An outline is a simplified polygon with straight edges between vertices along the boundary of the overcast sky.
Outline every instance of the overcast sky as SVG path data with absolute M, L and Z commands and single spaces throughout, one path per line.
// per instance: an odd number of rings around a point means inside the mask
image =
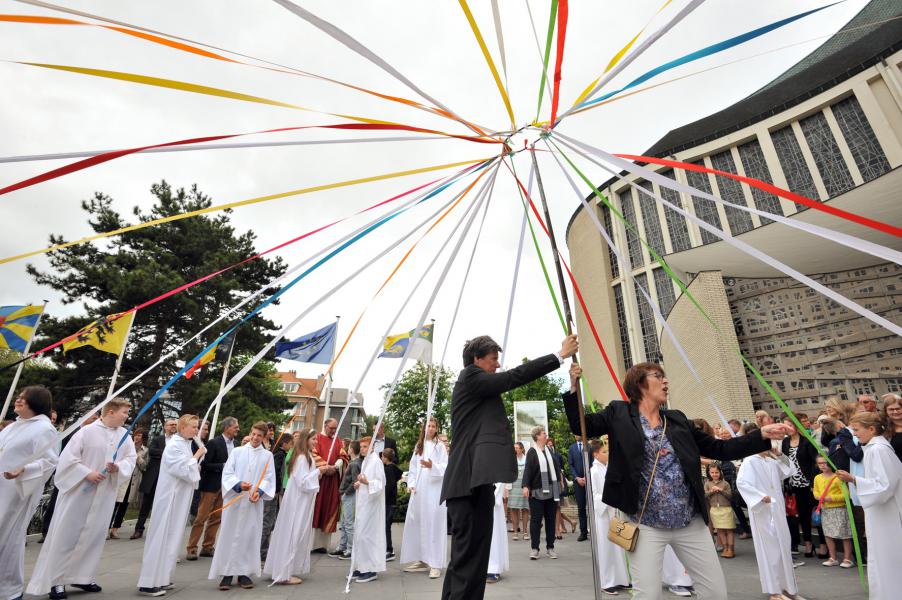
M 45 246 L 51 232 L 74 239 L 91 233 L 78 204 L 98 190 L 110 195 L 126 219 L 134 206 L 151 206 L 150 184 L 164 178 L 174 186 L 197 184 L 216 204 L 398 170 L 492 156 L 495 146 L 451 139 L 203 151 L 134 155 L 0 197 L 0 253 L 3 257 Z M 132 147 L 193 137 L 340 121 L 333 117 L 0 62 L 0 157 Z M 468 134 L 468 130 L 451 121 L 324 82 L 194 56 L 100 28 L 0 23 L 0 59 L 60 64 L 130 72 L 218 87 L 336 113 L 345 113 Z M 749 57 L 741 62 L 684 79 L 563 120 L 559 131 L 614 152 L 641 152 L 672 129 L 723 108 L 750 94 L 813 50 L 867 4 L 864 0 L 849 0 L 737 48 L 667 73 L 655 82 Z M 510 126 L 502 101 L 457 1 L 333 1 L 299 3 L 351 34 L 438 100 L 472 122 L 502 131 Z M 64 6 L 188 38 L 395 95 L 422 100 L 396 80 L 275 3 L 267 0 L 58 1 Z M 411 242 L 405 243 L 311 313 L 289 333 L 292 337 L 319 328 L 341 314 L 340 339 L 365 307 L 367 314 L 335 371 L 336 386 L 352 388 L 400 303 L 407 298 L 462 212 L 463 205 L 425 239 L 378 299 L 369 300 Z M 483 333 L 502 340 L 522 212 L 511 176 L 502 167 L 445 363 L 456 372 L 460 367 L 463 340 Z M 562 111 L 602 71 L 612 56 L 654 15 L 662 0 L 578 0 L 571 2 L 561 90 Z M 234 210 L 231 220 L 239 231 L 255 230 L 261 250 L 435 178 L 428 174 L 283 199 Z M 824 0 L 709 0 L 629 66 L 610 86 L 621 85 L 656 65 L 721 40 L 823 4 Z M 339 280 L 411 229 L 442 202 L 441 196 L 380 229 L 295 286 L 267 315 L 282 327 Z M 562 335 L 532 247 L 526 246 L 507 353 L 509 363 L 557 350 Z M 500 0 L 508 83 L 518 128 L 534 118 L 541 67 L 525 0 Z M 80 306 L 63 306 L 54 292 L 36 287 L 21 261 L 0 265 L 0 305 L 50 301 L 49 312 L 55 315 L 82 313 Z M 475 226 L 428 316 L 436 320 L 436 361 L 442 353 L 475 232 Z M 549 156 L 539 157 L 555 228 L 561 238 L 578 201 Z M 365 221 L 358 218 L 279 252 L 291 267 Z M 239 141 L 289 141 L 384 137 L 385 132 L 306 131 L 243 138 Z M 381 385 L 392 380 L 399 362 L 380 358 L 362 387 L 368 412 L 378 409 Z M 68 161 L 0 163 L 0 187 L 62 165 Z M 395 330 L 413 329 L 435 285 L 439 267 L 423 280 Z M 489 1 L 471 0 L 471 7 L 500 71 L 501 64 Z M 69 16 L 10 0 L 0 0 L 0 13 Z M 531 1 L 530 7 L 543 40 L 550 2 Z M 649 32 L 670 19 L 687 0 L 678 0 L 652 21 Z M 322 366 L 283 362 L 280 366 L 314 378 Z M 529 169 L 528 153 L 520 153 L 515 164 L 524 181 Z M 600 182 L 608 178 L 588 164 L 585 172 Z M 548 119 L 550 103 L 547 95 L 541 115 Z M 48 263 L 40 257 L 30 261 L 42 268 Z

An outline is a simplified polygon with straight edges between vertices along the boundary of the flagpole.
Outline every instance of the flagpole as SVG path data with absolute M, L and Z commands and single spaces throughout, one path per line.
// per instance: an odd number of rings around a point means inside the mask
M 234 336 L 230 345 L 228 355 L 224 367 L 223 375 L 222 375 L 219 393 L 221 393 L 227 381 L 230 364 L 237 337 L 237 329 L 233 334 Z M 216 426 L 218 419 L 222 398 L 218 396 L 219 398 L 214 408 L 214 413 L 211 422 L 208 437 L 208 441 L 214 437 L 215 437 Z M 202 430 L 203 423 L 200 424 Z M 201 434 L 198 431 L 198 436 Z
M 4 419 L 15 392 L 16 386 L 24 367 L 26 361 L 23 360 L 18 366 L 0 414 L 0 422 Z M 46 309 L 48 301 L 44 299 L 44 304 L 33 329 L 30 337 L 23 352 L 23 356 L 28 356 L 32 342 L 36 335 L 37 330 Z
M 330 405 L 332 390 L 333 375 L 332 377 L 333 370 L 329 369 L 328 378 L 326 382 L 325 397 L 324 415 L 323 419 L 322 432 L 325 433 L 325 425 L 330 416 Z M 338 330 L 337 330 L 339 319 L 340 321 L 341 315 L 336 316 L 334 339 L 337 339 Z M 338 431 L 336 431 L 336 435 L 338 435 Z
M 553 230 L 549 211 L 533 144 L 531 155 L 537 186 L 545 217 L 547 232 L 549 236 L 561 294 L 561 299 L 565 314 L 567 335 L 571 335 L 573 320 L 555 236 Z M 590 474 L 591 459 L 589 457 L 589 451 L 584 406 L 581 386 L 577 384 L 576 389 L 581 442 L 583 447 L 582 457 L 583 461 L 586 496 L 587 517 L 591 526 L 595 525 L 594 499 Z M 600 600 L 601 586 L 595 538 L 607 534 L 593 529 L 592 534 L 593 538 L 590 544 L 594 585 L 594 596 L 596 600 Z M 573 354 L 572 362 L 578 365 L 578 354 Z
M 107 399 L 109 399 L 115 389 L 115 385 L 119 374 L 127 345 L 136 315 L 132 313 L 132 318 L 130 322 L 123 341 L 123 344 L 116 362 L 114 372 L 112 376 L 110 385 L 108 390 Z

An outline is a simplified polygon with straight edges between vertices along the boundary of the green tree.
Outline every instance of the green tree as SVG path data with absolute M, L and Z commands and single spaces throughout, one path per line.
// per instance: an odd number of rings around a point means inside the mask
M 47 315 L 41 325 L 37 348 L 71 334 L 98 317 L 128 309 L 180 285 L 255 255 L 254 232 L 238 233 L 230 223 L 230 210 L 211 216 L 197 216 L 111 237 L 101 245 L 81 244 L 49 254 L 50 269 L 43 271 L 30 264 L 26 268 L 35 281 L 59 292 L 65 304 L 82 303 L 85 315 L 57 319 Z M 282 260 L 258 258 L 137 312 L 118 382 L 127 381 L 151 365 L 223 311 L 286 271 Z M 49 357 L 53 374 L 43 373 L 62 419 L 78 415 L 106 393 L 116 356 L 81 347 L 65 354 L 58 350 Z M 275 382 L 273 363 L 262 360 L 224 400 L 222 414 L 244 414 L 245 422 L 258 418 L 277 419 L 286 405 Z M 213 202 L 196 187 L 175 189 L 163 180 L 149 190 L 157 200 L 147 213 L 135 207 L 133 217 L 142 222 L 209 207 Z M 212 362 L 190 379 L 181 378 L 169 391 L 184 412 L 203 413 L 218 388 L 223 365 L 221 360 Z M 257 314 L 239 329 L 233 359 L 235 368 L 265 344 L 275 325 Z M 81 204 L 95 233 L 108 232 L 130 224 L 112 207 L 112 198 L 100 192 Z M 126 396 L 140 408 L 182 364 L 163 364 L 143 378 Z M 232 324 L 224 322 L 177 354 L 181 362 L 194 357 L 200 350 Z M 166 404 L 159 401 L 150 415 L 158 418 Z M 51 245 L 65 242 L 61 236 L 50 235 Z
M 430 368 L 434 369 L 433 382 L 437 379 L 438 383 L 433 413 L 439 425 L 439 431 L 447 431 L 450 424 L 450 403 L 453 372 L 442 366 L 429 366 L 418 361 L 415 366 L 404 373 L 397 385 L 386 413 L 386 433 L 396 439 L 399 453 L 399 460 L 406 463 L 412 454 L 426 415 L 428 394 L 427 389 Z M 386 394 L 391 384 L 384 384 L 381 388 Z

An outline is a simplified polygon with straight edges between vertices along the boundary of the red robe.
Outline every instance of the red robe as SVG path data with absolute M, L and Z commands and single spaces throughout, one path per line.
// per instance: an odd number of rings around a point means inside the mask
M 321 530 L 325 533 L 334 533 L 337 529 L 340 511 L 340 503 L 339 486 L 341 478 L 341 472 L 328 475 L 324 474 L 320 480 L 320 487 L 315 501 L 312 528 Z M 319 432 L 313 452 L 317 467 L 328 465 L 333 466 L 340 457 L 346 465 L 349 461 L 340 438 L 335 439 L 333 448 L 333 439 Z

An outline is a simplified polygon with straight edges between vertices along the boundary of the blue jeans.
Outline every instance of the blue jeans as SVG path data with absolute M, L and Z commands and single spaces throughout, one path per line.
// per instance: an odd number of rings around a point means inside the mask
M 342 505 L 340 522 L 341 536 L 338 549 L 349 553 L 352 551 L 353 544 L 356 498 L 356 492 L 342 495 L 341 500 Z

